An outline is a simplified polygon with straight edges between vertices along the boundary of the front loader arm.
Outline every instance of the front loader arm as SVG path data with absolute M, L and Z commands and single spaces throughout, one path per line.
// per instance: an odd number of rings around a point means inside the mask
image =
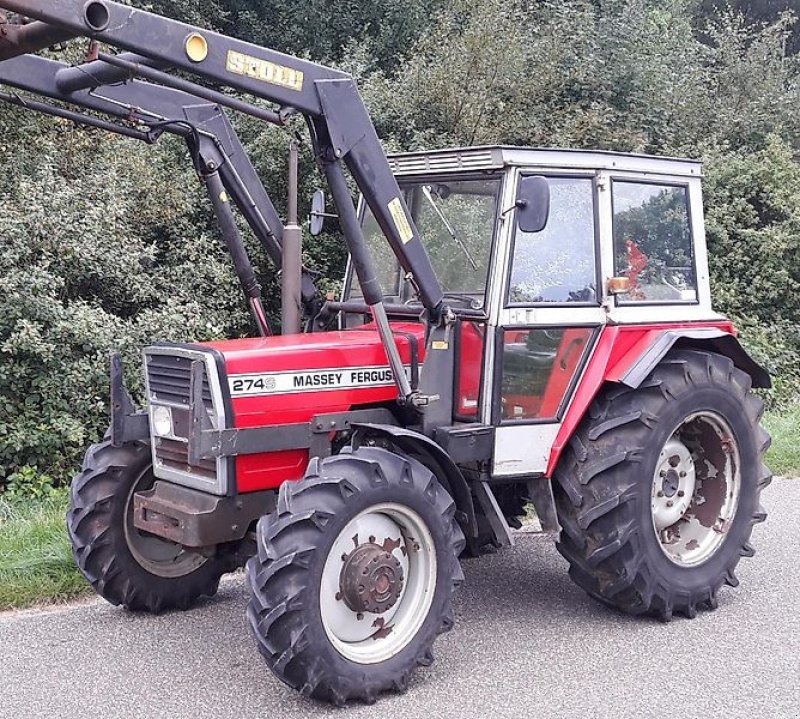
M 186 90 L 201 97 L 208 97 L 209 90 L 169 74 L 166 70 L 178 70 L 276 104 L 279 112 L 266 111 L 261 107 L 220 95 L 214 99 L 265 120 L 280 123 L 293 111 L 305 115 L 310 125 L 317 158 L 329 182 L 350 254 L 366 301 L 372 310 L 403 401 L 414 399 L 386 318 L 381 288 L 344 177 L 342 162 L 346 165 L 406 273 L 415 285 L 430 322 L 438 325 L 447 314 L 443 307 L 443 292 L 352 76 L 340 71 L 107 0 L 0 0 L 1 7 L 76 37 L 86 36 L 148 60 L 136 63 L 101 54 L 98 59 L 119 69 L 119 79 L 138 75 L 157 83 Z M 89 73 L 83 86 L 73 69 L 67 68 L 60 76 L 62 87 L 72 90 L 96 85 Z M 0 40 L 0 58 L 13 57 L 14 51 Z M 115 73 L 106 71 L 106 80 Z M 28 41 L 25 51 L 32 49 Z
M 60 0 L 0 0 L 1 7 L 81 36 L 86 36 L 159 62 L 165 66 L 183 71 L 274 103 L 283 108 L 292 108 L 315 121 L 322 162 L 345 161 L 405 271 L 413 273 L 424 307 L 434 313 L 443 301 L 442 291 L 354 81 L 348 74 L 331 68 L 110 1 Z M 191 52 L 199 52 L 200 61 L 191 59 Z

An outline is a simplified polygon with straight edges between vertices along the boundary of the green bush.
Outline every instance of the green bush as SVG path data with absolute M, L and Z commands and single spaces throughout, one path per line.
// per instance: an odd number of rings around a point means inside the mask
M 709 24 L 697 18 L 698 3 L 687 0 L 528 1 L 458 0 L 333 4 L 310 0 L 264 4 L 246 0 L 215 0 L 202 6 L 190 0 L 152 0 L 133 3 L 316 58 L 330 57 L 357 75 L 381 136 L 391 150 L 502 142 L 544 146 L 582 147 L 693 156 L 705 160 L 707 219 L 714 301 L 740 324 L 746 344 L 776 373 L 776 388 L 767 398 L 778 407 L 800 394 L 800 227 L 800 170 L 794 158 L 800 131 L 800 75 L 797 58 L 785 53 L 793 18 L 775 15 L 773 24 L 753 26 L 730 10 L 715 14 Z M 243 335 L 253 330 L 235 276 L 218 239 L 208 203 L 181 142 L 168 138 L 150 148 L 12 109 L 0 107 L 0 198 L 3 220 L 0 259 L 0 482 L 34 493 L 43 474 L 63 484 L 78 467 L 86 445 L 100 437 L 107 424 L 108 351 L 119 348 L 126 361 L 128 383 L 136 394 L 141 391 L 140 350 L 158 340 L 192 341 Z M 251 119 L 235 118 L 244 141 L 278 208 L 284 206 L 287 142 L 302 121 L 281 133 Z M 346 259 L 343 244 L 332 226 L 330 235 L 306 239 L 304 262 L 324 274 L 321 290 L 337 289 Z M 252 237 L 246 237 L 265 290 L 270 320 L 277 325 L 279 290 L 273 269 Z M 309 148 L 302 153 L 302 213 L 318 180 Z
M 38 500 L 52 499 L 61 496 L 63 489 L 55 487 L 54 479 L 49 475 L 39 472 L 37 467 L 25 466 L 21 467 L 7 478 L 7 483 L 3 495 L 3 499 L 10 502 L 29 499 Z

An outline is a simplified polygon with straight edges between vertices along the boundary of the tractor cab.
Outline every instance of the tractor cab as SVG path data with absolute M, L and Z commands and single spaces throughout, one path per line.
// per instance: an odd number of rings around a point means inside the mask
M 604 152 L 488 147 L 393 155 L 389 160 L 448 302 L 460 316 L 455 329 L 457 349 L 453 420 L 495 426 L 492 476 L 514 476 L 548 471 L 553 446 L 581 375 L 597 345 L 604 325 L 630 326 L 630 342 L 639 341 L 641 323 L 715 321 L 723 319 L 711 309 L 702 208 L 700 163 L 691 161 Z M 372 213 L 362 201 L 359 214 L 388 306 L 420 307 L 414 282 L 401 268 Z M 549 190 L 549 212 L 538 226 L 521 221 L 532 200 L 526 182 L 543 177 Z M 360 287 L 350 267 L 345 282 L 345 305 L 361 300 Z M 358 313 L 342 315 L 344 327 L 365 321 Z

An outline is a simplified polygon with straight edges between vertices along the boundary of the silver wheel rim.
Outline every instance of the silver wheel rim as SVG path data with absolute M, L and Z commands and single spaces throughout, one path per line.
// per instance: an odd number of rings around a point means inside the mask
M 418 633 L 429 613 L 436 588 L 437 562 L 434 542 L 430 531 L 421 516 L 403 504 L 383 503 L 366 509 L 349 522 L 336 538 L 326 560 L 321 578 L 320 605 L 322 624 L 331 643 L 342 656 L 356 663 L 373 664 L 385 661 L 401 652 Z M 371 552 L 376 558 L 368 566 L 381 566 L 397 580 L 391 584 L 397 599 L 390 606 L 368 609 L 357 606 L 347 590 L 350 566 L 359 556 Z M 382 588 L 386 584 L 379 574 L 377 587 Z
M 672 434 L 660 452 L 653 479 L 651 495 L 651 512 L 654 530 L 662 550 L 671 561 L 680 566 L 695 566 L 706 561 L 715 554 L 724 542 L 737 510 L 741 486 L 740 463 L 738 446 L 728 423 L 716 413 L 706 411 L 692 414 L 684 420 Z
M 127 547 L 137 563 L 149 573 L 164 578 L 177 578 L 185 576 L 198 569 L 208 561 L 207 557 L 197 552 L 187 550 L 180 545 L 152 534 L 138 530 L 133 524 L 133 495 L 152 486 L 153 478 L 151 469 L 149 467 L 142 471 L 129 492 L 124 509 L 125 515 L 124 530 Z

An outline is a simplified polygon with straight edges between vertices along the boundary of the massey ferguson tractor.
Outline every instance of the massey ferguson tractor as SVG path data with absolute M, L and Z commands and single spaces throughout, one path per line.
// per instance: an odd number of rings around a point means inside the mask
M 306 696 L 339 704 L 405 689 L 414 668 L 431 664 L 434 639 L 453 627 L 452 596 L 463 579 L 460 559 L 514 543 L 514 532 L 531 504 L 544 531 L 554 533 L 572 579 L 596 600 L 629 613 L 668 619 L 716 607 L 722 585 L 735 586 L 738 559 L 752 555 L 751 528 L 766 517 L 758 497 L 771 478 L 762 458 L 770 440 L 759 424 L 763 405 L 751 388 L 769 387 L 769 376 L 741 347 L 732 324 L 711 309 L 699 164 L 693 161 L 598 152 L 481 147 L 385 156 L 352 77 L 336 70 L 106 0 L 0 0 L 0 77 L 6 102 L 149 143 L 168 133 L 182 137 L 210 200 L 261 336 L 195 344 L 160 342 L 143 349 L 147 407 L 136 410 L 124 384 L 119 355 L 111 359 L 111 426 L 103 441 L 90 447 L 72 490 L 68 522 L 76 563 L 100 596 L 134 611 L 185 609 L 216 590 L 221 576 L 247 563 L 247 625 L 275 676 Z M 311 224 L 316 231 L 326 215 L 335 214 L 351 257 L 341 298 L 320 297 L 313 272 L 301 264 L 294 175 L 285 227 L 225 113 L 228 109 L 280 126 L 301 114 L 336 210 L 316 196 Z M 282 272 L 282 336 L 270 336 L 257 279 L 242 241 L 237 213 Z M 74 66 L 34 53 L 78 37 L 87 38 L 87 59 Z M 362 193 L 354 205 L 344 169 Z

